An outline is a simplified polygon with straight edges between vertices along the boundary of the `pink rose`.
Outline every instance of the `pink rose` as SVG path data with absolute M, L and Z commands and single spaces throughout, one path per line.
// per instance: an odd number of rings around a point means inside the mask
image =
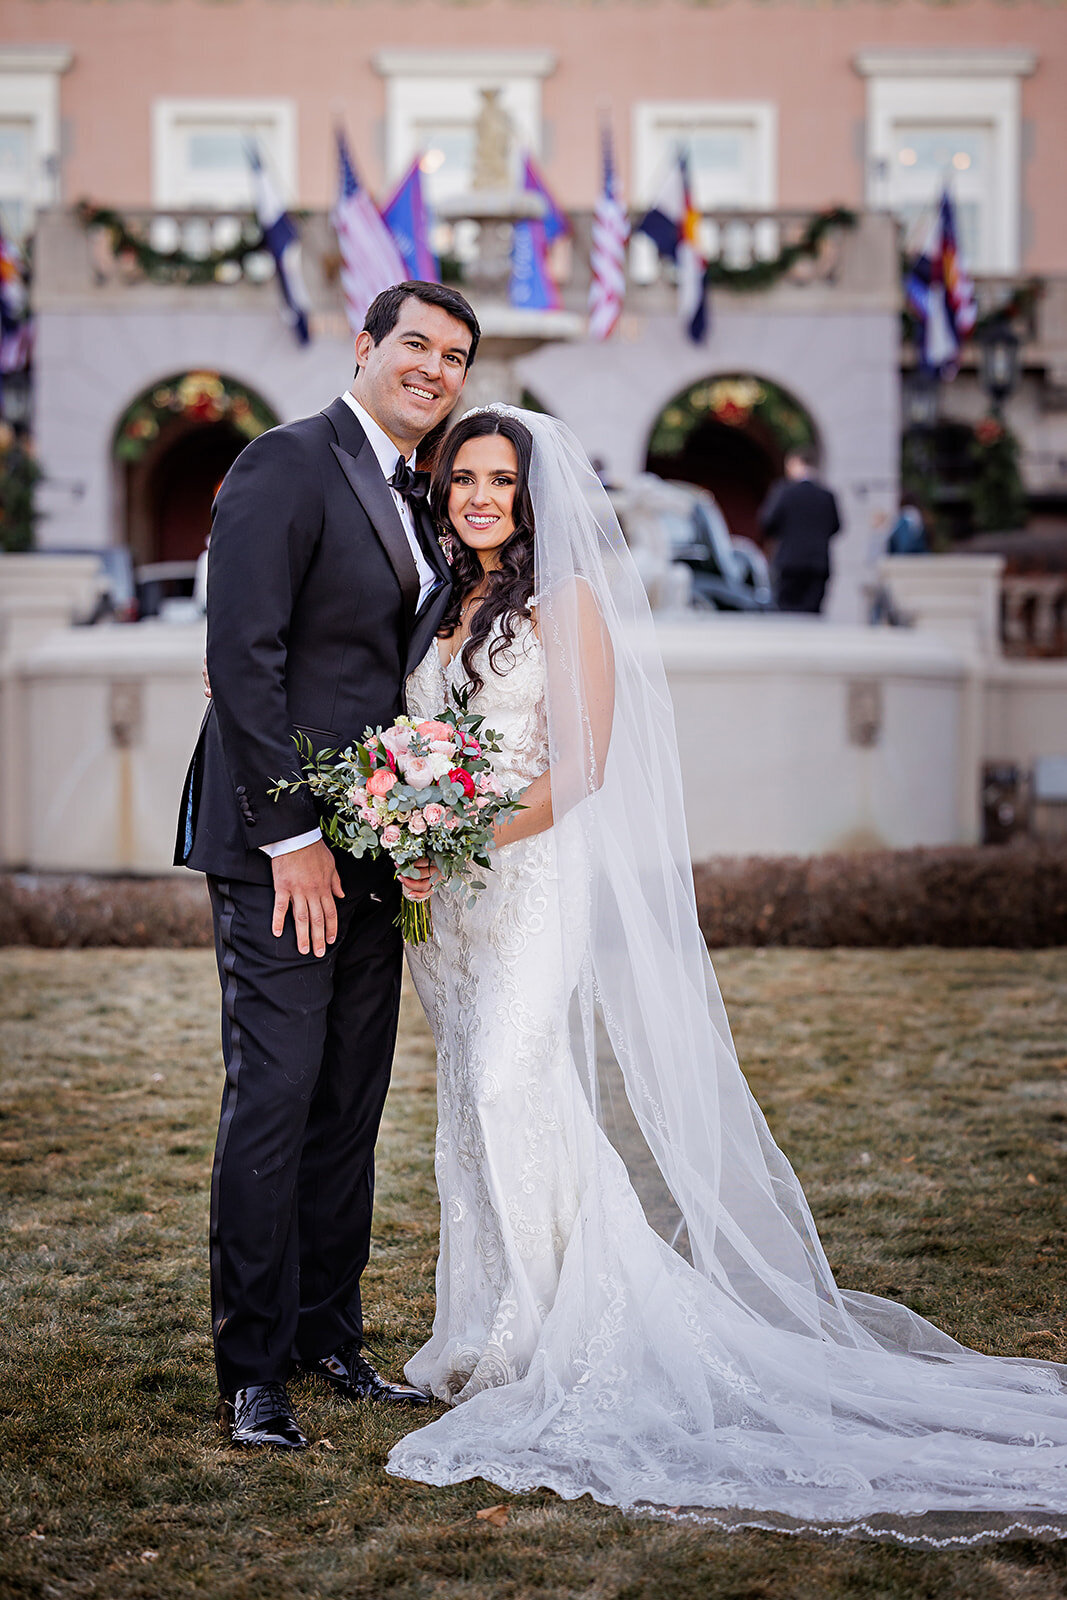
M 428 740 L 447 740 L 451 742 L 453 735 L 453 730 L 450 725 L 438 720 L 428 719 L 416 724 L 415 732 L 421 737 Z
M 475 780 L 476 789 L 479 793 L 484 795 L 490 791 L 490 775 L 484 771 L 476 775 Z
M 463 769 L 457 767 L 448 773 L 449 780 L 461 786 L 466 797 L 473 798 L 475 791 L 474 781 L 471 775 Z
M 384 846 L 389 847 L 399 843 L 401 836 L 401 830 L 399 826 L 395 824 L 389 824 L 383 830 L 381 834 L 381 841 Z
M 346 798 L 349 805 L 356 809 L 364 805 L 367 797 L 365 789 L 359 785 L 354 785 L 347 793 Z
M 477 808 L 483 809 L 493 804 L 494 798 L 492 795 L 483 794 L 477 798 L 476 803 Z
M 445 815 L 445 808 L 437 802 L 432 802 L 423 807 L 423 815 L 428 825 L 433 826 L 440 824 Z
M 429 761 L 425 758 L 406 755 L 401 757 L 401 768 L 405 781 L 414 789 L 423 789 L 431 785 L 434 780 L 432 769 Z
M 461 818 L 453 812 L 449 811 L 445 815 L 443 825 L 449 831 L 454 831 L 462 825 Z
M 416 810 L 407 817 L 407 826 L 409 831 L 415 835 L 420 835 L 426 832 L 427 828 L 427 823 L 425 817 L 421 812 Z
M 361 820 L 365 823 L 374 828 L 380 826 L 381 819 L 376 811 L 372 807 L 365 806 L 360 809 L 359 815 Z
M 404 726 L 397 725 L 386 730 L 381 737 L 381 742 L 387 751 L 396 756 L 406 753 L 410 747 L 413 736 L 413 730 Z
M 377 769 L 370 776 L 367 782 L 366 787 L 368 794 L 378 797 L 385 797 L 398 781 L 395 773 L 386 769 Z
M 458 734 L 458 738 L 463 749 L 473 757 L 480 757 L 482 753 L 481 747 L 477 740 L 473 738 L 470 734 L 460 731 Z

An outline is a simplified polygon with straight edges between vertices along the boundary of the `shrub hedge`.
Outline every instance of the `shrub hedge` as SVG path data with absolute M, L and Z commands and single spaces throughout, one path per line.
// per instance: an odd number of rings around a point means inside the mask
M 926 849 L 801 857 L 716 858 L 694 867 L 700 926 L 710 947 L 765 946 L 897 948 L 907 946 L 1038 948 L 1067 944 L 1067 845 L 1020 843 L 1002 847 Z M 203 880 L 193 875 L 153 879 L 17 874 L 0 877 L 0 943 L 50 948 L 207 946 L 211 943 L 211 922 Z
M 716 859 L 694 867 L 701 928 L 710 947 L 778 945 L 818 948 L 837 946 L 888 948 L 911 946 L 1034 948 L 1067 945 L 1067 845 L 1016 843 L 1009 846 L 882 851 L 809 857 Z

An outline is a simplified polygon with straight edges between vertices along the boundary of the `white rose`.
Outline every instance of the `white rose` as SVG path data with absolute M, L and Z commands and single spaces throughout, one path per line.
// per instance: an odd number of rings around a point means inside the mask
M 455 759 L 454 755 L 450 757 L 439 753 L 433 753 L 427 758 L 435 782 L 446 776 L 453 766 Z

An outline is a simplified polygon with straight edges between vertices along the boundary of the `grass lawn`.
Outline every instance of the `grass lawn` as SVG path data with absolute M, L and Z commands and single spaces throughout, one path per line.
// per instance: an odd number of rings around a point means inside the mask
M 45 1597 L 393 1600 L 544 1596 L 562 1600 L 919 1600 L 1052 1600 L 1067 1593 L 1067 1546 L 1017 1542 L 954 1554 L 705 1530 L 628 1519 L 586 1501 L 566 1505 L 547 1493 L 510 1498 L 483 1481 L 441 1491 L 386 1478 L 383 1457 L 404 1422 L 378 1408 L 348 1408 L 308 1383 L 293 1392 L 316 1446 L 295 1459 L 232 1455 L 215 1435 L 205 1256 L 208 1177 L 219 1089 L 216 982 L 210 952 L 0 950 L 0 1175 L 5 1221 L 0 1240 L 0 1597 Z M 716 962 L 751 1084 L 804 1181 L 830 1257 L 844 1285 L 899 1297 L 981 1350 L 1066 1359 L 1063 1164 L 1067 1143 L 1067 951 L 826 951 L 722 951 Z M 432 1048 L 410 995 L 381 1144 L 375 1249 L 364 1285 L 371 1338 L 392 1373 L 430 1329 L 437 1218 L 431 1159 L 434 1106 Z M 507 1515 L 490 1522 L 476 1513 L 504 1503 Z

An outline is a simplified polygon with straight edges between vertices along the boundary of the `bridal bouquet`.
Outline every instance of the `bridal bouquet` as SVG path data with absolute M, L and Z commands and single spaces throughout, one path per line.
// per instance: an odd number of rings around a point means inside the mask
M 344 749 L 315 752 L 309 738 L 295 734 L 304 776 L 276 780 L 270 794 L 304 788 L 326 804 L 322 828 L 329 843 L 356 856 L 388 854 L 398 870 L 424 858 L 439 869 L 442 879 L 465 881 L 472 896 L 485 886 L 474 874 L 474 867 L 491 868 L 488 854 L 495 819 L 521 808 L 517 792 L 503 789 L 485 753 L 500 750 L 498 736 L 482 727 L 484 718 L 468 713 L 465 695 L 454 691 L 455 705 L 435 718 L 417 721 L 400 716 L 390 728 L 366 729 L 362 741 Z M 399 923 L 406 941 L 415 945 L 429 939 L 432 929 L 429 902 L 403 899 Z

